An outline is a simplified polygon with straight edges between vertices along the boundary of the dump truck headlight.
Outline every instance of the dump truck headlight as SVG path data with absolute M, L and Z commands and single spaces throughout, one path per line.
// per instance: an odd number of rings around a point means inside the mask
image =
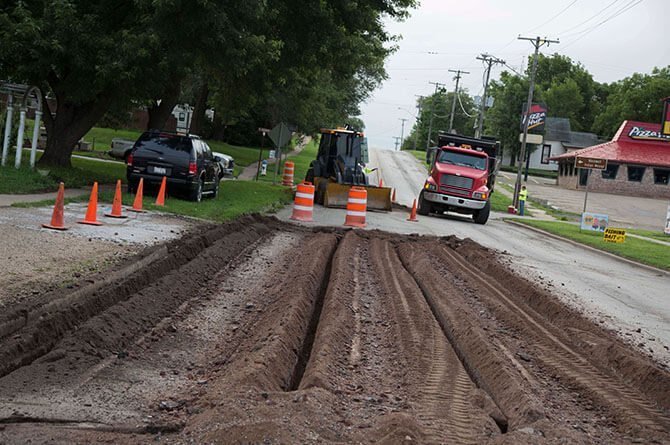
M 487 199 L 487 193 L 485 192 L 475 192 L 474 191 L 473 196 L 474 199 L 485 200 Z
M 427 190 L 431 191 L 435 191 L 437 190 L 437 186 L 436 185 L 429 182 L 426 182 L 424 188 Z

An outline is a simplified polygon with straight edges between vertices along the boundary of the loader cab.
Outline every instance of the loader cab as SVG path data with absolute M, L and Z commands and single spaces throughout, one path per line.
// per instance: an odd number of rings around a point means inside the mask
M 343 129 L 321 129 L 321 139 L 317 157 L 319 173 L 315 171 L 316 176 L 335 178 L 338 183 L 366 184 L 365 175 L 361 172 L 360 164 L 366 162 L 367 154 L 367 145 L 362 133 L 351 130 Z

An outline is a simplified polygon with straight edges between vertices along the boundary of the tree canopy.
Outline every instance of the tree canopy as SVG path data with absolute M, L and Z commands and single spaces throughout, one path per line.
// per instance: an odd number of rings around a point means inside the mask
M 165 0 L 67 0 L 26 2 L 17 0 L 0 5 L 0 74 L 4 79 L 38 85 L 55 101 L 44 115 L 49 142 L 40 163 L 69 166 L 74 144 L 108 111 L 143 103 L 149 106 L 152 125 L 163 125 L 178 98 L 188 91 L 205 105 L 214 107 L 220 124 L 246 120 L 269 124 L 287 120 L 307 132 L 328 124 L 340 123 L 358 114 L 358 106 L 385 77 L 384 60 L 393 50 L 394 37 L 387 33 L 381 20 L 385 16 L 403 20 L 416 0 L 330 0 L 310 1 L 286 0 L 271 2 L 260 0 L 196 0 L 189 2 Z

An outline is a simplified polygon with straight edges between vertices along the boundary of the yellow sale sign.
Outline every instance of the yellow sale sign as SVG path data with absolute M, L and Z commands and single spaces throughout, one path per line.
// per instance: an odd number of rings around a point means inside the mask
M 624 243 L 625 241 L 626 234 L 625 230 L 621 229 L 611 228 L 607 228 L 604 232 L 604 242 L 620 243 Z

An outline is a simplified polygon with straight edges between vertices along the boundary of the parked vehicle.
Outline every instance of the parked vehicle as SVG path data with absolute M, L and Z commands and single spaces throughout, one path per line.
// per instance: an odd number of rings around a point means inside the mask
M 111 144 L 111 150 L 107 153 L 112 157 L 125 160 L 132 150 L 132 149 L 136 141 L 120 138 L 113 138 Z
M 315 202 L 326 207 L 346 207 L 351 186 L 364 187 L 367 191 L 367 209 L 391 211 L 392 207 L 390 187 L 378 187 L 371 185 L 363 167 L 368 161 L 367 140 L 361 132 L 348 128 L 320 129 L 321 137 L 316 160 L 311 161 L 305 180 L 315 185 Z
M 429 157 L 432 161 L 431 173 L 419 195 L 418 214 L 427 215 L 433 212 L 442 213 L 448 211 L 472 215 L 475 223 L 480 224 L 485 224 L 489 218 L 490 210 L 490 196 L 493 192 L 497 167 L 497 161 L 499 150 L 499 144 L 496 140 L 471 138 L 448 133 L 439 133 L 439 148 L 435 149 Z
M 218 162 L 216 162 L 208 145 L 197 136 L 155 131 L 144 132 L 135 144 L 127 159 L 127 169 L 128 187 L 131 192 L 135 190 L 141 177 L 144 178 L 144 183 L 148 185 L 156 185 L 161 183 L 163 176 L 167 177 L 167 189 L 186 192 L 191 200 L 199 202 L 205 194 L 215 198 L 219 192 L 220 170 Z
M 220 178 L 223 178 L 224 176 L 228 176 L 232 177 L 234 170 L 234 159 L 232 156 L 228 155 L 218 152 L 212 152 L 215 160 L 220 166 Z

